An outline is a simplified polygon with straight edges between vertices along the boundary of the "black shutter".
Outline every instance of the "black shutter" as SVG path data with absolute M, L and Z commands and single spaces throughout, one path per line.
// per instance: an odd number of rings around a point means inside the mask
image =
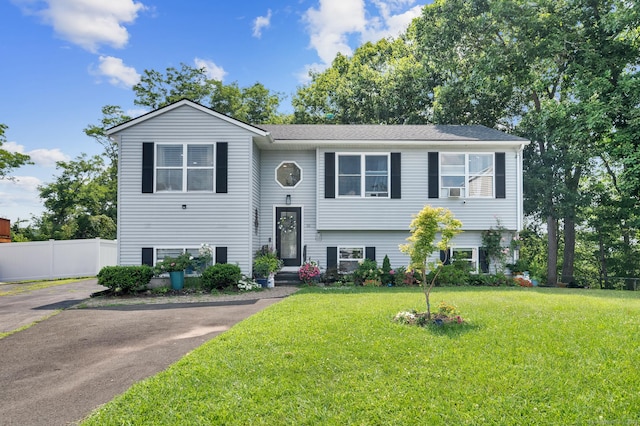
M 220 263 L 221 264 L 226 264 L 227 262 L 227 247 L 216 247 L 215 252 L 215 257 L 216 255 L 215 262 L 216 264 Z
M 142 248 L 142 265 L 154 266 L 153 265 L 153 248 Z
M 439 198 L 439 156 L 438 152 L 429 152 L 428 155 L 428 198 Z
M 217 142 L 216 145 L 216 193 L 227 193 L 228 189 L 228 142 Z
M 401 153 L 391 153 L 391 199 L 401 199 Z
M 142 193 L 153 193 L 154 179 L 154 142 L 146 142 L 142 144 Z
M 495 167 L 496 189 L 496 198 L 506 198 L 506 184 L 505 161 L 505 153 L 501 153 L 497 152 L 495 155 L 495 161 L 496 163 Z
M 325 181 L 324 183 L 325 187 L 325 198 L 335 198 L 335 153 L 330 152 L 325 152 Z
M 479 250 L 479 263 L 480 271 L 483 273 L 489 273 L 489 263 L 486 248 L 482 247 Z
M 338 267 L 338 258 L 337 247 L 327 247 L 327 269 L 336 268 Z
M 444 265 L 449 265 L 451 262 L 451 253 L 450 249 L 445 250 L 440 250 L 440 261 L 443 262 Z
M 365 258 L 371 260 L 376 260 L 376 248 L 374 247 L 365 247 Z

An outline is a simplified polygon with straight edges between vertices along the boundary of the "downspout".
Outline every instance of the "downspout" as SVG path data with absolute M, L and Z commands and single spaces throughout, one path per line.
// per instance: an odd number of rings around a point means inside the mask
M 516 208 L 517 216 L 516 231 L 519 232 L 523 229 L 523 160 L 522 155 L 525 145 L 521 144 L 519 149 L 516 152 L 517 187 L 517 204 Z

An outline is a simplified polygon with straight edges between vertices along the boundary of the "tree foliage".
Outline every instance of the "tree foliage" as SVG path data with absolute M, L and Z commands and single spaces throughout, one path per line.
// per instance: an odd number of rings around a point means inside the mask
M 83 154 L 75 160 L 57 163 L 57 167 L 61 172 L 54 182 L 39 187 L 40 197 L 44 200 L 45 212 L 36 222 L 40 232 L 50 238 L 63 240 L 70 239 L 95 238 L 115 239 L 116 235 L 116 204 L 117 194 L 109 168 L 105 166 L 103 158 L 97 155 L 92 157 Z
M 301 122 L 388 123 L 429 122 L 439 124 L 480 124 L 517 133 L 531 140 L 525 154 L 525 206 L 527 213 L 546 223 L 548 230 L 548 284 L 556 284 L 560 228 L 563 242 L 562 280 L 570 280 L 574 273 L 576 227 L 581 226 L 589 199 L 581 184 L 594 170 L 595 160 L 607 151 L 616 165 L 622 166 L 618 182 L 637 200 L 640 189 L 638 138 L 640 7 L 639 3 L 620 0 L 543 0 L 533 3 L 523 0 L 488 1 L 484 0 L 437 0 L 426 7 L 402 38 L 361 46 L 350 59 L 339 55 L 328 70 L 313 75 L 311 84 L 299 90 L 294 102 L 296 120 Z M 414 84 L 404 85 L 407 76 L 394 67 L 401 58 L 416 77 Z M 379 111 L 392 111 L 389 118 Z
M 278 108 L 282 99 L 282 95 L 270 91 L 258 82 L 251 86 L 241 89 L 236 82 L 226 85 L 218 80 L 207 78 L 206 68 L 196 68 L 182 63 L 179 69 L 172 67 L 167 67 L 164 74 L 156 70 L 145 70 L 139 83 L 132 87 L 136 96 L 134 103 L 154 110 L 185 98 L 212 108 L 239 120 L 254 124 L 281 122 L 286 119 L 278 113 Z
M 28 155 L 17 152 L 13 153 L 1 148 L 6 141 L 5 130 L 9 127 L 4 124 L 0 123 L 0 179 L 10 178 L 10 173 L 15 169 L 28 164 L 32 164 Z
M 435 283 L 438 274 L 442 266 L 442 262 L 433 265 L 431 269 L 437 271 L 429 283 L 427 283 L 428 262 L 431 255 L 437 250 L 448 251 L 452 238 L 461 232 L 462 223 L 456 219 L 450 210 L 440 207 L 435 208 L 427 204 L 413 219 L 410 225 L 410 235 L 407 239 L 408 243 L 399 247 L 402 252 L 408 254 L 410 258 L 410 269 L 419 272 L 421 276 L 421 281 L 425 295 L 427 311 L 427 319 L 431 319 L 430 304 L 430 293 Z M 436 242 L 437 235 L 441 239 Z
M 295 123 L 378 124 L 416 124 L 429 122 L 428 109 L 430 105 L 429 87 L 430 81 L 428 76 L 419 60 L 414 46 L 403 38 L 393 40 L 383 39 L 375 43 L 368 42 L 359 47 L 351 58 L 338 54 L 334 60 L 331 67 L 322 72 L 311 73 L 311 84 L 300 88 L 293 100 Z

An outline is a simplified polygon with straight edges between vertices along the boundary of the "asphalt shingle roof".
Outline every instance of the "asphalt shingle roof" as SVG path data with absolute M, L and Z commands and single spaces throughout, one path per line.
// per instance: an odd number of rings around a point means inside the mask
M 527 141 L 522 138 L 480 125 L 318 125 L 314 124 L 306 125 L 268 125 L 264 124 L 257 127 L 271 133 L 274 140 L 414 140 L 441 141 Z

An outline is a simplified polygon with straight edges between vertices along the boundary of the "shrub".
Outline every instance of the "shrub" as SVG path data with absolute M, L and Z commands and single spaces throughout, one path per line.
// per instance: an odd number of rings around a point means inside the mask
M 470 274 L 469 279 L 469 285 L 474 286 L 495 286 L 495 276 L 491 275 L 481 274 Z
M 154 268 L 145 265 L 139 266 L 107 266 L 102 268 L 97 275 L 98 280 L 98 284 L 109 288 L 115 293 L 119 293 L 124 294 L 134 292 L 146 288 L 154 274 Z
M 240 291 L 251 291 L 261 289 L 261 285 L 256 282 L 252 279 L 248 277 L 244 276 L 242 276 L 242 278 L 238 281 L 237 286 Z
M 446 265 L 442 265 L 439 273 L 436 278 L 435 283 L 436 286 L 462 286 L 468 284 L 470 276 L 468 262 L 462 261 L 460 262 L 455 262 L 452 264 Z M 431 271 L 427 277 L 427 281 L 430 282 L 436 274 L 436 271 Z
M 223 289 L 235 286 L 242 278 L 241 270 L 238 265 L 226 264 L 215 264 L 215 265 L 208 267 L 203 271 L 201 279 L 201 284 L 204 289 L 208 291 L 215 289 Z
M 315 281 L 318 280 L 321 272 L 318 265 L 315 261 L 307 261 L 300 267 L 298 273 L 299 279 L 305 283 L 305 284 L 309 285 Z
M 494 285 L 497 286 L 515 286 L 516 284 L 513 278 L 504 274 L 499 272 L 494 275 Z
M 386 285 L 390 283 L 393 284 L 394 278 L 392 272 L 392 270 L 390 264 L 390 260 L 388 256 L 389 255 L 385 255 L 382 265 L 381 270 L 381 279 L 383 284 Z
M 342 281 L 342 278 L 336 266 L 331 268 L 328 268 L 321 276 L 320 281 L 326 284 L 330 284 L 334 283 L 338 281 Z
M 371 259 L 364 259 L 363 261 L 353 273 L 353 278 L 356 285 L 363 285 L 366 280 L 379 280 L 382 272 L 378 269 L 377 262 Z

